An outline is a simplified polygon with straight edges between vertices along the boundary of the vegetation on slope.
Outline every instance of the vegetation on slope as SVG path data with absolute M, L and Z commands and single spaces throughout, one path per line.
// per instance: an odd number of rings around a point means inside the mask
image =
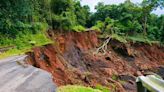
M 92 22 L 91 22 L 94 27 L 93 26 L 94 30 L 96 28 L 100 30 L 102 30 L 103 34 L 117 34 L 120 36 L 128 36 L 136 38 L 136 35 L 143 35 L 146 40 L 146 38 L 153 41 L 158 41 L 162 42 L 164 41 L 163 37 L 164 33 L 164 22 L 163 24 L 164 19 L 164 15 L 158 16 L 154 14 L 150 13 L 158 7 L 161 7 L 161 9 L 164 5 L 164 1 L 162 0 L 142 0 L 144 1 L 140 4 L 135 4 L 130 1 L 131 0 L 127 0 L 123 3 L 118 5 L 106 5 L 102 3 L 99 3 L 96 7 L 97 12 L 91 15 Z M 137 36 L 137 40 L 138 38 L 140 36 Z
M 85 31 L 85 28 L 90 28 L 97 31 L 101 32 L 103 35 L 107 35 L 124 42 L 128 41 L 141 42 L 154 42 L 158 41 L 163 44 L 164 38 L 164 15 L 158 16 L 151 13 L 151 12 L 159 7 L 164 8 L 164 0 L 145 0 L 140 4 L 135 4 L 128 0 L 121 4 L 117 5 L 106 5 L 100 2 L 96 7 L 96 12 L 91 14 L 89 7 L 85 5 L 86 6 L 81 5 L 79 0 L 18 0 L 14 1 L 10 0 L 1 0 L 0 5 L 0 48 L 11 46 L 15 46 L 15 49 L 13 51 L 9 51 L 6 53 L 0 55 L 3 56 L 8 56 L 9 53 L 14 52 L 19 52 L 26 51 L 26 49 L 30 49 L 31 47 L 36 46 L 43 45 L 52 42 L 46 37 L 45 30 L 51 29 L 58 30 L 62 32 L 67 31 L 72 31 L 81 32 Z M 121 38 L 125 38 L 124 40 Z
M 2 48 L 12 46 L 15 48 L 0 55 L 1 58 L 4 57 L 11 55 L 19 54 L 31 49 L 34 46 L 40 46 L 51 42 L 46 36 L 46 31 L 50 28 L 62 30 L 69 30 L 78 31 L 76 32 L 84 31 L 85 29 L 86 22 L 90 13 L 89 12 L 89 7 L 87 6 L 81 6 L 80 1 L 66 0 L 18 0 L 14 1 L 10 0 L 2 0 L 0 3 L 0 48 Z
M 138 42 L 150 43 L 158 41 L 158 42 L 163 43 L 164 41 L 164 15 L 158 16 L 151 13 L 151 12 L 159 7 L 164 8 L 164 0 L 145 0 L 140 4 L 135 4 L 128 0 L 121 4 L 115 5 L 106 5 L 100 2 L 96 7 L 96 12 L 91 14 L 89 7 L 85 5 L 86 6 L 81 5 L 79 0 L 13 0 L 1 0 L 0 5 L 0 48 L 8 47 L 13 45 L 14 48 L 2 53 L 0 51 L 0 59 L 8 56 L 13 55 L 21 54 L 30 50 L 35 46 L 41 46 L 52 42 L 46 35 L 46 30 L 50 29 L 57 30 L 62 32 L 67 31 L 71 31 L 82 32 L 86 30 L 86 28 L 90 28 L 93 30 L 98 31 L 102 33 L 102 37 L 110 36 L 114 39 L 116 39 L 121 42 L 125 43 L 129 41 Z M 58 88 L 58 92 L 108 92 L 108 89 L 105 87 L 98 86 L 94 89 L 88 87 L 76 86 L 66 86 Z
M 30 25 L 27 26 L 30 26 L 29 29 L 28 27 L 21 31 L 17 32 L 17 34 L 13 35 L 11 35 L 15 37 L 10 37 L 10 36 L 6 34 L 2 35 L 1 33 L 0 38 L 0 48 L 4 48 L 13 47 L 13 48 L 0 55 L 0 58 L 2 58 L 13 55 L 24 54 L 24 52 L 30 51 L 33 46 L 41 46 L 49 43 L 53 43 L 52 42 L 51 40 L 47 38 L 46 33 L 47 32 L 43 31 L 47 29 L 47 25 L 42 23 L 36 23 L 36 24 L 31 26 Z M 26 26 L 26 25 L 22 25 L 22 26 Z
M 57 89 L 57 92 L 110 92 L 110 90 L 108 88 L 100 86 L 98 86 L 94 89 L 89 87 L 80 86 L 76 85 L 68 85 L 66 86 L 62 86 Z

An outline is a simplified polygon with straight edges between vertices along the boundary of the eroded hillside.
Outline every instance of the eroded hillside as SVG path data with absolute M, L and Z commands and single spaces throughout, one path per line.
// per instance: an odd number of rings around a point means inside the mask
M 26 53 L 30 56 L 28 58 L 28 63 L 34 66 L 45 70 L 51 73 L 53 77 L 54 82 L 59 86 L 71 84 L 76 84 L 94 87 L 97 85 L 102 85 L 110 88 L 111 92 L 135 92 L 136 90 L 135 79 L 137 76 L 149 74 L 155 72 L 164 77 L 163 73 L 164 69 L 164 48 L 156 45 L 147 45 L 140 43 L 132 44 L 134 43 L 124 44 L 115 40 L 111 40 L 108 45 L 108 49 L 106 54 L 104 55 L 100 53 L 95 54 L 96 49 L 100 46 L 103 40 L 98 38 L 98 33 L 90 31 L 88 32 L 75 32 L 61 33 L 63 34 L 57 33 L 49 33 L 49 36 L 54 40 L 54 44 L 50 44 L 45 46 L 33 48 L 33 52 Z

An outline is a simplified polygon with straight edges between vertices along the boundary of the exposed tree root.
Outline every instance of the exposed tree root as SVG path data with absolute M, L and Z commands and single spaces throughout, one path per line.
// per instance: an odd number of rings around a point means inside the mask
M 99 54 L 100 53 L 104 55 L 108 52 L 105 51 L 107 51 L 108 43 L 110 42 L 111 38 L 112 37 L 108 37 L 98 49 L 97 47 L 97 50 L 92 54 Z

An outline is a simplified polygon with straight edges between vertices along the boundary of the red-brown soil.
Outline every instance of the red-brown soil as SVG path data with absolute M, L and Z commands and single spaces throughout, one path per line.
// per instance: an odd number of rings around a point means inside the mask
M 137 44 L 124 44 L 114 40 L 111 40 L 108 46 L 108 50 L 106 55 L 98 54 L 93 54 L 98 46 L 99 47 L 102 42 L 102 39 L 98 39 L 98 33 L 90 31 L 91 32 L 85 32 L 81 33 L 73 32 L 58 34 L 48 33 L 54 41 L 54 44 L 50 44 L 42 47 L 37 47 L 32 50 L 34 51 L 28 53 L 29 57 L 28 59 L 28 63 L 34 66 L 45 70 L 51 73 L 54 79 L 54 82 L 59 86 L 63 85 L 72 84 L 90 86 L 94 87 L 99 84 L 109 87 L 113 92 L 136 92 L 135 77 L 146 74 L 146 72 L 151 71 L 155 69 L 157 73 L 162 74 L 161 72 L 158 72 L 158 68 L 163 68 L 164 64 L 164 48 L 156 45 L 151 45 L 153 46 L 142 44 L 143 43 Z

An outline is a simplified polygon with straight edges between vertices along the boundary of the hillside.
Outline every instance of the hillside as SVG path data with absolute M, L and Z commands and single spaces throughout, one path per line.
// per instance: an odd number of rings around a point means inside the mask
M 94 55 L 96 48 L 100 46 L 103 40 L 103 39 L 98 38 L 98 33 L 91 31 L 88 32 L 84 32 L 80 33 L 76 32 L 56 33 L 51 32 L 50 35 L 52 40 L 54 40 L 54 44 L 50 44 L 40 47 L 35 47 L 32 52 L 26 53 L 29 55 L 28 59 L 28 63 L 34 66 L 42 69 L 47 71 L 51 73 L 53 77 L 54 83 L 59 86 L 68 85 L 81 85 L 93 87 L 100 85 L 108 87 L 113 92 L 136 92 L 136 86 L 135 81 L 136 77 L 143 75 L 151 74 L 156 73 L 160 75 L 164 78 L 163 72 L 164 70 L 164 48 L 157 45 L 147 45 L 143 43 L 138 43 L 132 44 L 134 43 L 125 44 L 113 39 L 109 42 L 107 52 L 106 54 L 99 53 Z
M 20 89 L 19 91 L 25 91 L 22 89 L 27 89 L 28 92 L 35 91 L 35 88 L 39 91 L 47 92 L 50 87 L 50 92 L 125 92 L 134 92 L 142 90 L 153 90 L 149 87 L 145 88 L 140 86 L 145 86 L 143 83 L 137 82 L 140 85 L 136 87 L 136 80 L 138 76 L 146 78 L 146 75 L 153 75 L 158 82 L 154 83 L 148 79 L 148 83 L 146 85 L 152 84 L 154 89 L 163 90 L 164 86 L 160 84 L 164 75 L 164 12 L 158 15 L 153 12 L 160 9 L 164 9 L 164 0 L 141 0 L 139 4 L 131 0 L 121 0 L 122 4 L 115 0 L 118 4 L 106 4 L 111 0 L 97 0 L 101 1 L 95 5 L 95 13 L 90 9 L 89 5 L 83 5 L 81 0 L 6 0 L 1 0 L 0 5 L 0 68 L 0 85 L 6 84 L 2 87 L 5 92 L 5 88 L 10 88 L 7 91 L 15 92 L 15 90 Z M 44 79 L 41 75 L 35 82 L 30 81 L 32 80 L 36 80 L 30 77 L 35 77 L 35 73 L 29 73 L 34 70 L 23 72 L 31 68 L 35 70 L 47 71 Z M 22 67 L 20 62 L 11 58 L 26 56 L 29 56 L 20 60 L 27 63 L 29 67 Z M 23 76 L 22 78 L 19 75 L 15 76 L 15 72 Z M 41 87 L 34 84 L 40 82 Z M 19 85 L 14 85 L 17 81 Z M 5 64 L 1 61 L 6 60 Z M 51 74 L 53 78 L 49 78 Z M 58 86 L 53 86 L 53 83 Z M 35 83 L 31 85 L 28 83 Z M 29 76 L 31 80 L 28 80 Z M 46 88 L 43 88 L 45 84 Z M 89 1 L 86 0 L 90 5 Z M 31 87 L 29 91 L 29 86 Z M 2 77 L 7 76 L 9 77 Z

